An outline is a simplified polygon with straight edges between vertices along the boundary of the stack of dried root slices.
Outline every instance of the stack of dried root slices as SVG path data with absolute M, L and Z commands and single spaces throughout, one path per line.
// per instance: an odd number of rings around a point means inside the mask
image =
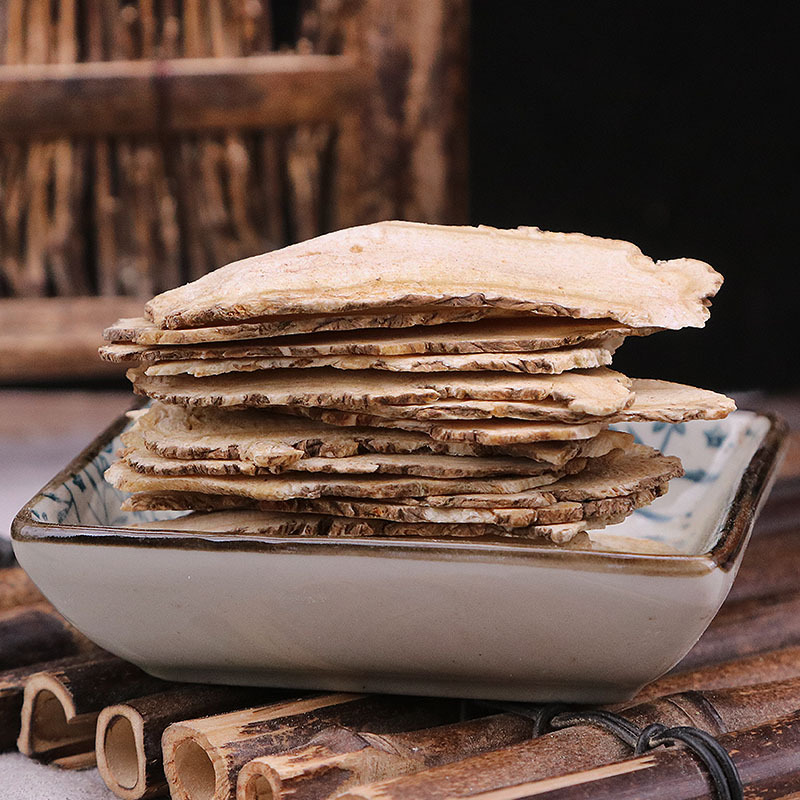
M 277 535 L 476 537 L 517 537 L 570 547 L 620 547 L 623 538 L 595 533 L 659 497 L 682 471 L 680 461 L 634 442 L 632 435 L 608 429 L 614 421 L 671 421 L 724 418 L 734 407 L 730 399 L 712 392 L 657 380 L 631 379 L 608 367 L 626 336 L 703 324 L 722 277 L 705 263 L 688 259 L 654 263 L 632 244 L 581 235 L 386 222 L 349 229 L 235 263 L 149 301 L 143 318 L 121 320 L 105 332 L 104 359 L 134 363 L 128 374 L 136 392 L 153 400 L 123 437 L 124 450 L 105 475 L 114 486 L 131 493 L 126 510 L 178 509 L 196 512 L 170 524 L 195 530 L 229 530 Z M 641 549 L 646 545 L 627 542 L 624 549 Z

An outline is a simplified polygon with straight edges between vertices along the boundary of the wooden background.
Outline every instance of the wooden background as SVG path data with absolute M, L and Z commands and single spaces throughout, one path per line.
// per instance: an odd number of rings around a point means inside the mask
M 270 4 L 269 0 L 161 0 L 8 0 L 0 10 L 0 299 L 0 380 L 13 381 L 90 376 L 109 369 L 91 356 L 98 329 L 118 316 L 137 316 L 144 299 L 231 261 L 346 226 L 390 218 L 446 222 L 466 221 L 466 72 L 468 9 L 466 0 L 328 0 Z M 100 299 L 73 303 L 73 297 Z

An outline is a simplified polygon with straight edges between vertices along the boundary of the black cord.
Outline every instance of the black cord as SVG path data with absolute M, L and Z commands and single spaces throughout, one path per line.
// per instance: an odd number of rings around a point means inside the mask
M 559 704 L 550 704 L 538 706 L 515 703 L 476 701 L 479 706 L 515 714 L 534 720 L 533 736 L 538 736 L 577 725 L 587 724 L 600 727 L 613 734 L 631 748 L 636 757 L 661 746 L 669 747 L 679 743 L 685 746 L 701 761 L 708 772 L 718 800 L 744 800 L 743 785 L 736 766 L 728 751 L 712 736 L 703 730 L 689 726 L 677 726 L 669 728 L 659 723 L 653 723 L 641 729 L 619 714 L 602 710 L 574 710 L 568 706 Z

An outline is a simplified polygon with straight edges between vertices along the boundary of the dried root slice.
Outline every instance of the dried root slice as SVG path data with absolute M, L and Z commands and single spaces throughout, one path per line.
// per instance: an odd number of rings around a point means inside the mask
M 735 402 L 726 396 L 715 392 L 677 383 L 651 379 L 633 379 L 634 401 L 629 407 L 619 412 L 617 421 L 657 421 L 675 423 L 696 420 L 711 420 L 724 418 L 736 409 Z
M 381 307 L 413 308 L 424 305 L 482 306 L 587 319 L 608 318 L 636 327 L 656 326 L 675 329 L 688 325 L 702 327 L 708 316 L 707 301 L 717 293 L 723 278 L 706 263 L 686 258 L 655 263 L 631 243 L 575 234 L 551 233 L 532 228 L 505 230 L 395 222 L 378 223 L 337 231 L 279 250 L 239 261 L 149 300 L 144 315 L 161 328 L 182 328 L 235 323 L 275 314 L 338 313 Z
M 282 537 L 291 536 L 346 538 L 385 537 L 466 538 L 497 537 L 508 538 L 539 539 L 557 544 L 589 545 L 589 537 L 585 534 L 586 526 L 583 522 L 548 525 L 534 525 L 510 530 L 498 525 L 474 524 L 401 523 L 378 519 L 355 519 L 315 514 L 298 514 L 273 511 L 239 510 L 211 513 L 195 513 L 178 519 L 144 523 L 134 527 L 152 530 L 173 530 L 199 533 L 223 533 Z
M 210 327 L 196 327 L 184 330 L 165 330 L 145 318 L 123 318 L 105 330 L 103 336 L 109 342 L 147 347 L 156 346 L 193 345 L 219 341 L 235 341 L 289 335 L 368 329 L 392 329 L 419 326 L 469 322 L 491 317 L 511 317 L 513 312 L 498 309 L 467 307 L 421 307 L 414 309 L 374 309 L 365 313 L 323 315 L 319 314 L 285 315 L 272 315 L 238 324 L 226 324 Z
M 385 477 L 372 475 L 322 475 L 291 473 L 253 477 L 196 475 L 182 476 L 147 475 L 138 473 L 125 462 L 116 462 L 105 473 L 106 479 L 117 488 L 129 492 L 185 492 L 226 495 L 259 500 L 280 500 L 307 497 L 335 496 L 352 497 L 423 497 L 430 494 L 439 495 L 454 492 L 475 492 L 486 493 L 518 492 L 550 483 L 563 475 L 563 471 L 555 471 L 533 476 L 460 479 L 428 478 L 404 476 Z
M 647 329 L 633 329 L 608 320 L 577 320 L 565 318 L 527 316 L 510 318 L 491 317 L 467 323 L 446 323 L 430 327 L 416 326 L 405 329 L 389 328 L 327 333 L 292 335 L 238 342 L 201 342 L 197 344 L 161 345 L 148 346 L 125 343 L 110 344 L 100 349 L 101 356 L 110 361 L 142 361 L 146 363 L 191 359 L 233 359 L 279 357 L 309 358 L 340 355 L 383 356 L 387 357 L 417 355 L 492 354 L 531 353 L 581 345 L 599 345 L 622 340 L 625 336 L 654 332 Z M 204 329 L 193 329 L 188 331 L 159 331 L 163 334 L 191 334 Z M 474 309 L 450 309 L 448 313 L 476 313 Z
M 276 414 L 269 410 L 234 410 L 205 407 L 190 408 L 156 402 L 151 408 L 137 414 L 134 428 L 122 436 L 124 444 L 133 444 L 140 438 L 149 451 L 164 458 L 202 460 L 213 459 L 245 461 L 271 472 L 284 471 L 302 459 L 320 458 L 330 460 L 370 454 L 404 454 L 494 457 L 505 455 L 561 466 L 576 458 L 595 458 L 616 449 L 625 449 L 633 443 L 632 435 L 603 429 L 594 438 L 569 442 L 548 442 L 491 446 L 472 442 L 437 441 L 426 434 L 396 429 L 333 426 L 303 417 Z
M 475 478 L 506 475 L 539 475 L 553 472 L 552 465 L 525 458 L 501 457 L 468 457 L 406 453 L 396 454 L 370 454 L 336 458 L 315 457 L 299 459 L 291 464 L 291 471 L 298 472 L 365 475 L 376 474 L 407 475 L 443 478 Z M 246 475 L 251 476 L 272 474 L 283 471 L 256 465 L 249 461 L 218 459 L 186 459 L 166 458 L 153 453 L 146 448 L 140 435 L 135 430 L 122 435 L 126 447 L 120 454 L 124 461 L 137 472 L 150 475 Z M 586 465 L 586 459 L 576 458 L 564 464 L 564 470 L 568 473 L 580 471 Z
M 565 442 L 586 441 L 598 436 L 607 426 L 602 423 L 575 424 L 544 421 L 529 421 L 504 419 L 432 421 L 404 419 L 391 419 L 374 414 L 319 408 L 294 406 L 280 409 L 283 413 L 296 414 L 337 426 L 366 426 L 418 432 L 423 432 L 436 441 L 452 443 L 474 443 L 491 447 L 503 447 L 505 452 L 514 452 L 505 448 L 548 447 L 561 446 Z
M 294 370 L 280 370 L 199 378 L 184 376 L 154 377 L 145 375 L 141 369 L 131 369 L 128 373 L 136 391 L 158 400 L 192 406 L 196 405 L 260 407 L 271 406 L 324 406 L 351 409 L 374 409 L 376 405 L 406 405 L 429 404 L 447 400 L 496 400 L 532 402 L 547 401 L 564 406 L 576 415 L 601 416 L 611 415 L 626 407 L 633 399 L 628 378 L 603 366 L 597 369 L 561 373 L 557 375 L 529 375 L 498 373 L 432 373 L 428 376 L 409 373 L 388 373 L 371 370 L 345 371 L 328 368 L 305 370 L 300 374 Z
M 247 461 L 275 472 L 288 468 L 302 458 L 316 457 L 338 458 L 370 453 L 412 453 L 469 456 L 496 455 L 495 451 L 474 444 L 438 442 L 421 433 L 361 427 L 340 428 L 306 418 L 275 413 L 270 409 L 249 409 L 235 410 L 206 407 L 189 408 L 172 404 L 157 403 L 137 418 L 133 435 L 140 435 L 149 450 L 166 458 L 193 459 L 227 459 Z M 563 463 L 580 454 L 571 450 L 562 454 L 555 447 L 546 452 L 548 463 Z M 621 441 L 608 442 L 609 447 L 621 446 Z M 123 434 L 123 441 L 127 442 L 128 434 Z
M 145 367 L 145 375 L 150 376 L 190 375 L 197 378 L 239 372 L 252 372 L 277 369 L 300 369 L 329 367 L 345 370 L 359 370 L 370 369 L 397 372 L 497 371 L 532 374 L 559 374 L 568 370 L 594 368 L 610 365 L 614 351 L 621 343 L 621 336 L 600 346 L 583 346 L 531 353 L 487 353 L 444 355 L 377 356 L 346 355 L 303 357 L 269 357 L 214 359 L 193 359 L 158 362 Z
M 346 517 L 384 519 L 398 522 L 452 524 L 489 524 L 511 529 L 536 525 L 569 523 L 585 520 L 598 520 L 603 521 L 627 516 L 638 508 L 648 505 L 666 490 L 666 484 L 651 490 L 646 490 L 629 495 L 586 502 L 555 502 L 537 507 L 510 508 L 506 507 L 486 508 L 434 507 L 423 504 L 409 505 L 400 502 L 340 499 L 293 500 L 278 504 L 262 503 L 260 507 L 278 511 L 290 511 L 304 513 L 320 513 Z
M 377 403 L 367 405 L 364 411 L 370 415 L 370 425 L 380 425 L 374 417 L 382 417 L 394 424 L 399 420 L 411 420 L 419 422 L 438 420 L 449 421 L 494 419 L 552 421 L 564 424 L 575 424 L 647 421 L 660 421 L 674 423 L 703 419 L 721 419 L 736 409 L 734 401 L 716 392 L 664 381 L 634 378 L 631 385 L 633 399 L 630 405 L 608 416 L 594 416 L 547 399 L 522 402 L 499 400 L 479 400 L 467 399 L 434 401 L 423 405 L 408 404 L 400 405 Z M 335 417 L 331 416 L 325 420 L 331 422 Z
M 588 461 L 586 469 L 574 475 L 566 476 L 548 486 L 543 490 L 527 490 L 517 493 L 499 495 L 462 493 L 456 497 L 430 495 L 420 502 L 410 498 L 404 502 L 409 505 L 418 503 L 438 507 L 492 508 L 497 507 L 537 507 L 551 503 L 568 501 L 581 502 L 596 501 L 630 495 L 645 491 L 658 491 L 671 480 L 684 474 L 680 459 L 674 456 L 666 456 L 648 447 L 637 445 L 630 452 L 616 453 Z

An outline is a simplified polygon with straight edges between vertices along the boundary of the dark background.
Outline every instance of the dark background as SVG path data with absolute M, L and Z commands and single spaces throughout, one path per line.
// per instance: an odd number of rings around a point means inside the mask
M 797 126 L 791 122 L 797 104 L 798 58 L 788 11 L 776 13 L 778 6 L 719 4 L 524 2 L 517 0 L 473 0 L 470 111 L 471 163 L 471 222 L 507 227 L 526 225 L 631 240 L 655 260 L 689 256 L 707 261 L 726 277 L 706 327 L 629 340 L 615 358 L 615 366 L 631 375 L 674 379 L 724 391 L 760 387 L 781 391 L 800 386 L 795 318 L 798 314 L 797 243 Z

